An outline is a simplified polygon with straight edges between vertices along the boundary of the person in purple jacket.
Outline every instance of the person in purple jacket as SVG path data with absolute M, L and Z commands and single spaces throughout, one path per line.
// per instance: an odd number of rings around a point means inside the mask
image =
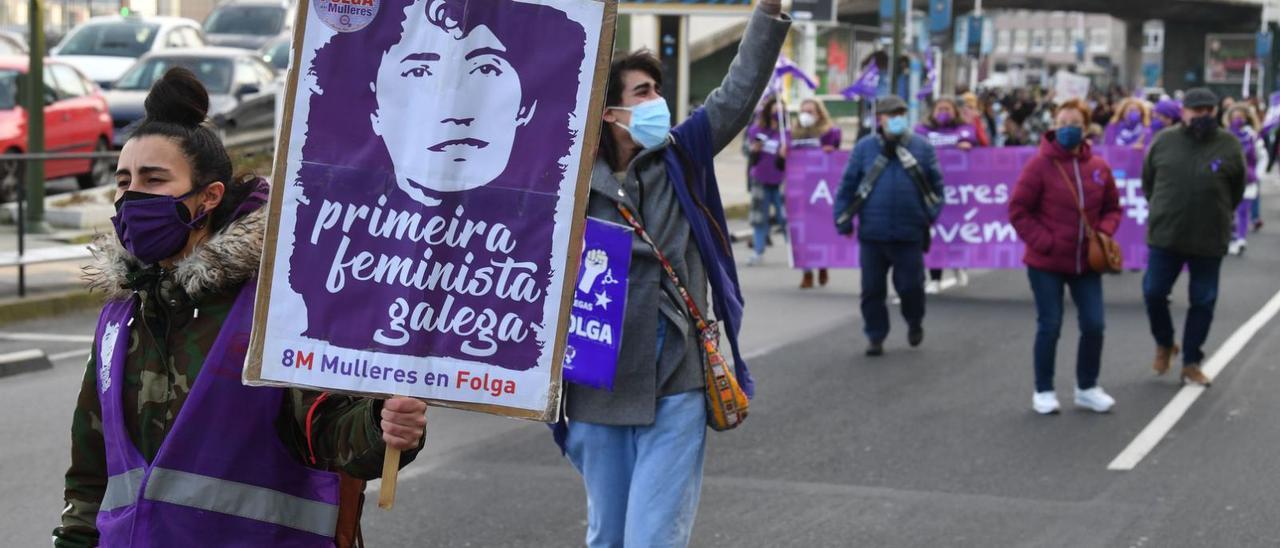
M 965 122 L 961 117 L 955 100 L 950 98 L 940 98 L 935 102 L 930 116 L 916 127 L 915 132 L 926 139 L 935 149 L 957 148 L 967 150 L 979 145 L 978 132 L 974 126 Z
M 746 135 L 749 153 L 749 184 L 751 191 L 751 206 L 749 221 L 753 229 L 753 254 L 747 264 L 751 266 L 762 264 L 769 233 L 774 217 L 785 228 L 786 220 L 781 187 L 785 176 L 785 159 L 786 151 L 784 119 L 786 106 L 774 95 L 765 100 L 754 124 L 748 128 Z
M 823 102 L 812 97 L 802 101 L 798 118 L 798 127 L 790 133 L 789 145 L 793 148 L 821 148 L 825 153 L 830 153 L 840 148 L 842 137 L 842 130 L 834 124 Z M 805 269 L 799 289 L 809 289 L 814 287 L 814 274 L 812 270 Z M 829 278 L 828 269 L 818 269 L 817 283 L 821 286 L 827 285 Z
M 1257 167 L 1259 158 L 1257 149 L 1258 145 L 1260 124 L 1252 106 L 1245 103 L 1239 103 L 1229 109 L 1225 118 L 1228 124 L 1228 128 L 1240 142 L 1244 153 L 1246 166 L 1246 185 L 1244 193 L 1244 199 L 1238 207 L 1235 222 L 1235 235 L 1229 247 L 1229 252 L 1236 255 L 1243 254 L 1246 248 L 1246 240 L 1250 225 L 1251 211 L 1258 196 L 1258 186 Z
M 915 132 L 926 139 L 936 150 L 953 149 L 968 150 L 976 146 L 981 146 L 977 130 L 973 125 L 964 122 L 959 115 L 960 111 L 955 100 L 948 98 L 940 98 L 934 103 L 931 115 L 916 127 Z M 929 269 L 929 281 L 926 284 L 926 293 L 935 294 L 941 290 L 943 269 Z M 960 269 L 956 269 L 955 273 L 957 285 L 967 285 L 968 281 L 967 273 Z
M 1127 146 L 1140 149 L 1144 148 L 1150 143 L 1152 134 L 1150 118 L 1145 102 L 1140 99 L 1128 98 L 1121 102 L 1104 135 L 1104 145 L 1115 146 Z
M 1152 112 L 1151 121 L 1151 132 L 1153 136 L 1157 133 L 1164 129 L 1181 123 L 1181 111 L 1182 107 L 1181 102 L 1174 99 L 1163 99 L 1156 104 Z

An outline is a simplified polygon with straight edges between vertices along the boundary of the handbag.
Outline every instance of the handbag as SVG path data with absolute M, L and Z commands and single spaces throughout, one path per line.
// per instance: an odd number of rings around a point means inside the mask
M 632 212 L 621 204 L 615 204 L 620 213 L 645 243 L 651 247 L 667 275 L 674 284 L 685 303 L 698 331 L 702 346 L 705 383 L 704 394 L 707 411 L 706 418 L 708 426 L 717 431 L 725 431 L 738 427 L 748 415 L 749 400 L 739 384 L 735 375 L 720 350 L 720 335 L 718 322 L 706 322 L 690 295 L 679 279 L 672 266 Z
M 1054 165 L 1058 168 L 1077 206 L 1078 211 L 1085 226 L 1085 233 L 1087 245 L 1087 264 L 1092 271 L 1100 273 L 1118 273 L 1123 271 L 1123 254 L 1120 247 L 1112 237 L 1094 229 L 1091 225 L 1085 212 L 1076 185 L 1072 184 L 1070 177 L 1060 163 L 1054 160 Z

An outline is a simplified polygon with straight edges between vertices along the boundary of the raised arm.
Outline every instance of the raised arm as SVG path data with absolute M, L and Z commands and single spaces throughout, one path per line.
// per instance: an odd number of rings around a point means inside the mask
M 709 94 L 704 104 L 711 127 L 714 152 L 718 153 L 730 143 L 750 121 L 753 111 L 770 79 L 777 59 L 791 24 L 789 17 L 781 13 L 781 0 L 760 0 L 749 22 L 739 46 L 739 50 L 720 86 Z

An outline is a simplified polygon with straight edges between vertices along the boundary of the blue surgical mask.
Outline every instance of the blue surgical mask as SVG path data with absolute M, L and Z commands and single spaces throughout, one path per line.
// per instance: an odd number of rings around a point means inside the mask
M 618 123 L 619 127 L 627 129 L 633 140 L 646 149 L 652 148 L 663 143 L 671 130 L 671 115 L 665 99 L 659 97 L 642 103 L 632 107 L 608 107 L 612 109 L 628 111 L 632 114 L 630 127 Z
M 1059 145 L 1066 149 L 1070 150 L 1075 148 L 1080 145 L 1083 140 L 1083 129 L 1078 126 L 1064 126 L 1056 129 L 1056 140 Z
M 900 136 L 906 133 L 909 127 L 906 115 L 897 115 L 889 118 L 885 126 L 886 133 L 893 136 Z

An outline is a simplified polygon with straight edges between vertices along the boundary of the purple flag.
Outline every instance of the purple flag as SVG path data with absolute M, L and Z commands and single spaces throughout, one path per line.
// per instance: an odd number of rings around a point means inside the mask
M 1025 249 L 1008 219 L 1008 203 L 1023 167 L 1036 153 L 1034 146 L 961 150 L 937 150 L 937 156 L 944 176 L 946 206 L 932 230 L 933 240 L 931 251 L 926 257 L 926 265 L 932 268 L 1023 269 L 1022 259 Z M 794 150 L 788 158 L 785 197 L 793 260 L 795 268 L 858 268 L 858 251 L 856 238 L 839 237 L 834 228 L 832 205 L 849 155 L 848 151 L 825 152 L 810 150 Z M 1145 241 L 1147 204 L 1141 190 L 1141 169 L 1144 151 L 1127 147 L 1097 147 L 1093 152 L 1107 159 L 1117 184 L 1124 216 L 1115 238 L 1124 251 L 1126 268 L 1140 268 L 1146 265 L 1147 249 Z
M 916 95 L 917 99 L 924 99 L 931 96 L 933 92 L 934 83 L 937 77 L 937 73 L 934 61 L 933 51 L 931 49 L 926 55 L 926 80 Z
M 616 364 L 621 341 L 630 257 L 632 228 L 588 218 L 584 234 L 583 253 L 575 288 L 575 296 L 570 317 L 570 325 L 562 370 L 566 381 L 599 389 L 612 390 L 616 371 Z
M 1274 92 L 1269 97 L 1268 106 L 1262 128 L 1263 133 L 1270 132 L 1280 124 L 1280 92 Z
M 873 62 L 867 65 L 854 83 L 846 89 L 842 90 L 841 94 L 847 98 L 852 100 L 856 97 L 860 97 L 866 99 L 873 99 L 876 97 L 880 76 L 878 66 Z
M 787 75 L 791 75 L 799 79 L 807 86 L 811 89 L 817 89 L 817 84 L 814 78 L 806 73 L 795 63 L 785 56 L 780 56 L 776 64 L 772 78 L 770 88 L 776 90 L 781 90 L 783 78 Z

